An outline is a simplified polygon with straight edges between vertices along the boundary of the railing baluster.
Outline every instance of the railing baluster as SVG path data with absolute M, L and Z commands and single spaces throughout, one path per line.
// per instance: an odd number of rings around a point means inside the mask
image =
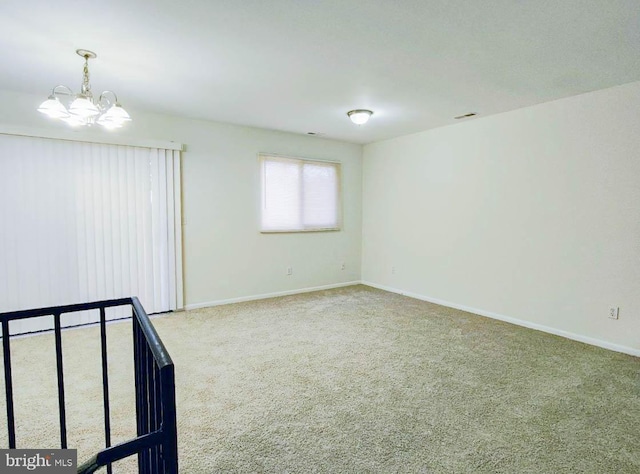
M 145 399 L 144 408 L 144 418 L 143 420 L 145 428 L 145 433 L 152 432 L 151 417 L 151 401 L 150 397 L 151 389 L 150 382 L 151 382 L 149 370 L 149 361 L 152 356 L 149 348 L 147 344 L 144 344 L 143 371 L 144 369 L 144 393 Z M 146 466 L 147 472 L 151 474 L 154 473 L 152 463 L 152 448 L 145 449 Z
M 150 421 L 149 426 L 152 431 L 158 429 L 158 422 L 156 410 L 156 398 L 155 375 L 155 368 L 153 358 L 149 357 L 147 362 L 147 369 L 149 376 L 149 415 Z
M 135 394 L 136 414 L 136 425 L 137 435 L 140 436 L 143 431 L 143 428 L 141 422 L 141 384 L 140 356 L 141 348 L 140 350 L 139 325 L 134 311 L 133 310 L 132 318 L 134 365 Z M 142 456 L 140 452 L 138 454 L 138 473 L 142 472 Z
M 54 318 L 54 327 L 55 337 L 56 355 L 58 390 L 59 411 L 60 425 L 61 448 L 66 450 L 67 446 L 66 419 L 64 382 L 62 346 L 61 333 L 61 323 L 60 318 L 61 314 L 59 312 L 53 314 Z
M 10 343 L 9 324 L 7 320 L 2 320 L 2 327 L 3 351 L 6 400 L 6 402 L 9 449 L 16 449 L 14 410 L 13 397 L 12 375 L 11 366 Z
M 151 423 L 151 430 L 155 431 L 159 429 L 161 424 L 161 415 L 158 411 L 160 406 L 159 399 L 159 381 L 157 375 L 154 359 L 150 356 L 149 361 L 149 370 L 151 382 L 150 387 L 150 401 Z M 160 465 L 159 446 L 154 446 L 152 449 L 152 460 L 153 472 L 161 472 Z
M 161 376 L 158 368 L 154 361 L 153 365 L 154 385 L 155 394 L 154 395 L 154 399 L 155 419 L 156 421 L 154 429 L 157 430 L 162 428 L 162 416 L 161 393 Z M 162 464 L 163 464 L 162 457 L 162 445 L 155 446 L 155 456 L 159 472 L 164 471 Z
M 138 468 L 140 474 L 177 474 L 178 465 L 175 402 L 175 385 L 174 364 L 137 297 L 123 299 L 11 312 L 0 314 L 3 344 L 8 436 L 9 448 L 16 449 L 16 444 L 9 325 L 10 321 L 49 315 L 53 316 L 56 357 L 61 448 L 67 448 L 67 431 L 61 319 L 63 313 L 100 309 L 100 330 L 105 436 L 106 448 L 84 464 L 78 472 L 91 473 L 106 465 L 108 474 L 112 472 L 112 463 L 138 452 Z M 107 338 L 106 331 L 106 308 L 131 304 L 132 314 L 135 393 L 136 397 L 136 422 L 138 438 L 111 447 L 111 436 Z
M 173 364 L 164 367 L 160 369 L 161 378 L 162 404 L 162 423 L 163 435 L 162 451 L 164 459 L 164 474 L 178 474 L 177 429 L 176 431 L 175 390 L 175 369 Z
M 110 406 L 109 393 L 108 370 L 107 345 L 106 334 L 106 318 L 105 307 L 100 307 L 100 324 L 101 346 L 102 365 L 103 393 L 104 417 L 105 439 L 105 447 L 111 447 L 110 419 Z M 107 464 L 107 473 L 112 474 L 112 464 Z
M 134 311 L 132 320 L 134 329 L 134 342 L 136 386 L 137 429 L 138 437 L 149 432 L 148 425 L 148 406 L 147 408 L 148 393 L 146 385 L 147 381 L 145 372 L 146 366 L 147 349 L 145 343 L 144 337 L 137 316 Z M 142 449 L 138 457 L 139 473 L 149 473 L 149 460 L 148 449 Z

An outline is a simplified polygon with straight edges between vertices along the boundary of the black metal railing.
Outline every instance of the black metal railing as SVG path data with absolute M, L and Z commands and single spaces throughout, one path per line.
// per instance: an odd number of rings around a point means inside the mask
M 100 323 L 105 448 L 78 468 L 78 473 L 89 474 L 105 466 L 108 474 L 112 473 L 112 463 L 138 453 L 138 473 L 143 474 L 178 474 L 174 364 L 137 297 L 80 304 L 11 312 L 0 314 L 3 351 L 9 449 L 16 449 L 16 444 L 9 321 L 52 315 L 54 322 L 54 330 L 58 386 L 58 396 L 61 448 L 67 448 L 67 433 L 61 319 L 65 314 L 98 309 L 100 314 Z M 106 323 L 106 308 L 130 306 L 132 311 L 137 437 L 111 447 L 111 438 Z

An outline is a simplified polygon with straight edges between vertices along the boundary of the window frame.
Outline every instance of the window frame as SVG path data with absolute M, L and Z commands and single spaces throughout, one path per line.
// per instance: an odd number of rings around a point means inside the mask
M 262 234 L 278 234 L 293 233 L 291 234 L 314 232 L 337 232 L 342 230 L 343 224 L 342 164 L 340 161 L 316 159 L 312 159 L 275 153 L 259 152 L 258 157 L 260 182 L 259 231 Z M 269 158 L 276 159 L 273 161 L 287 161 L 299 163 L 302 167 L 306 164 L 327 164 L 332 165 L 336 171 L 337 186 L 336 189 L 336 210 L 337 218 L 335 227 L 313 227 L 297 229 L 267 229 L 263 228 L 263 216 L 265 201 L 264 197 L 266 190 L 265 168 L 264 164 Z M 301 207 L 303 204 L 301 191 L 300 200 Z

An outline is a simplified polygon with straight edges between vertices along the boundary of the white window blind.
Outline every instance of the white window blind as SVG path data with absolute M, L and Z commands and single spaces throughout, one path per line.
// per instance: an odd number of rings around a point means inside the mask
M 137 296 L 149 314 L 182 308 L 182 278 L 180 200 L 180 151 L 174 150 L 88 143 L 0 134 L 0 312 L 132 296 Z M 51 321 L 24 321 L 12 323 L 11 333 L 25 332 L 51 328 Z M 92 322 L 89 314 L 67 315 L 63 321 L 64 326 Z M 112 312 L 111 318 L 123 315 Z
M 290 232 L 339 230 L 341 225 L 340 178 L 340 163 L 307 160 L 273 155 L 260 154 L 262 195 L 261 232 Z

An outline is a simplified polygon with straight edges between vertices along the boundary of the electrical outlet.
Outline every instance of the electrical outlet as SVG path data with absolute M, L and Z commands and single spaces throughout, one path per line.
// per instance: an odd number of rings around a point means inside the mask
M 617 307 L 611 306 L 609 309 L 609 318 L 617 320 L 619 317 L 619 307 Z
M 394 274 L 396 273 L 396 268 L 397 267 L 393 266 L 391 268 L 391 273 Z
M 346 266 L 344 262 L 341 264 L 341 270 L 345 270 Z
M 287 267 L 286 275 L 290 276 L 291 274 L 292 276 L 293 271 L 292 267 Z

